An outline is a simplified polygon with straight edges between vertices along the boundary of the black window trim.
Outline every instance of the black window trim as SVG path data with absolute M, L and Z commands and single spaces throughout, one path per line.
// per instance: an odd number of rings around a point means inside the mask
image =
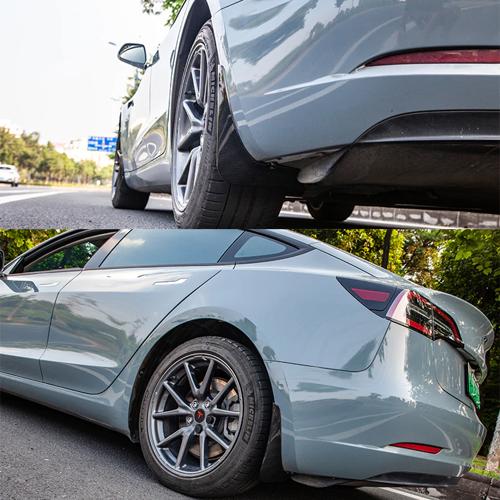
M 269 262 L 287 259 L 293 257 L 307 253 L 313 250 L 311 246 L 284 235 L 274 233 L 272 230 L 246 230 L 233 244 L 222 257 L 219 262 L 234 265 L 251 264 Z M 255 236 L 266 238 L 286 246 L 286 249 L 282 252 L 277 254 L 246 258 L 239 258 L 235 256 L 248 241 Z

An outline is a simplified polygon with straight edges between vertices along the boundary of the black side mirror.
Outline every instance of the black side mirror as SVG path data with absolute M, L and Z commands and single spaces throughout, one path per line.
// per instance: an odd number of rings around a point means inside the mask
M 128 43 L 123 45 L 118 54 L 118 58 L 119 60 L 137 68 L 144 70 L 147 62 L 147 52 L 145 46 L 141 44 L 133 43 Z

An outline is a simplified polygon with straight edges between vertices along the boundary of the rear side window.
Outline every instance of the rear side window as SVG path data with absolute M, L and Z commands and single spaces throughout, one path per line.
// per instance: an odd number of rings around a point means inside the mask
M 244 233 L 239 230 L 165 230 L 161 231 L 147 230 L 134 230 L 125 237 L 110 254 L 100 267 L 104 268 L 143 267 L 153 266 L 152 267 L 183 265 L 208 265 L 218 263 L 221 258 L 230 246 Z
M 264 237 L 255 235 L 249 238 L 235 254 L 235 259 L 238 260 L 254 259 L 279 256 L 288 252 L 289 247 L 283 243 Z

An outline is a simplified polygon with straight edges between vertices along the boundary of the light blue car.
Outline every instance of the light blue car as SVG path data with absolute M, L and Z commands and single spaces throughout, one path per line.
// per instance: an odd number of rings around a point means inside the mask
M 494 340 L 491 323 L 479 310 L 455 297 L 419 287 L 369 263 L 305 236 L 285 231 L 144 231 L 84 231 L 65 232 L 6 264 L 0 277 L 0 389 L 64 411 L 123 433 L 141 444 L 145 459 L 164 485 L 192 496 L 231 496 L 249 489 L 260 480 L 269 481 L 288 476 L 301 483 L 318 486 L 375 484 L 420 485 L 452 485 L 468 470 L 486 435 L 476 412 L 480 403 L 479 388 L 487 373 L 485 357 Z
M 127 43 L 119 52 L 119 59 L 145 72 L 136 94 L 122 107 L 118 151 L 113 181 L 112 202 L 116 208 L 145 209 L 151 192 L 171 193 L 176 221 L 183 228 L 273 227 L 285 199 L 304 201 L 316 220 L 343 221 L 351 214 L 355 205 L 443 208 L 498 213 L 500 147 L 500 0 L 186 0 L 180 14 L 156 52 L 148 58 L 144 45 Z

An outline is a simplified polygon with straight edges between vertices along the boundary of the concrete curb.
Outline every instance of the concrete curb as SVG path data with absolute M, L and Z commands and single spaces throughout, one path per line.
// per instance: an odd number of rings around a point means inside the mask
M 412 488 L 411 490 L 434 498 L 438 498 L 442 500 L 454 500 L 458 498 L 461 500 L 478 500 L 476 499 L 500 500 L 500 480 L 469 472 L 465 474 L 456 486 L 432 488 Z

